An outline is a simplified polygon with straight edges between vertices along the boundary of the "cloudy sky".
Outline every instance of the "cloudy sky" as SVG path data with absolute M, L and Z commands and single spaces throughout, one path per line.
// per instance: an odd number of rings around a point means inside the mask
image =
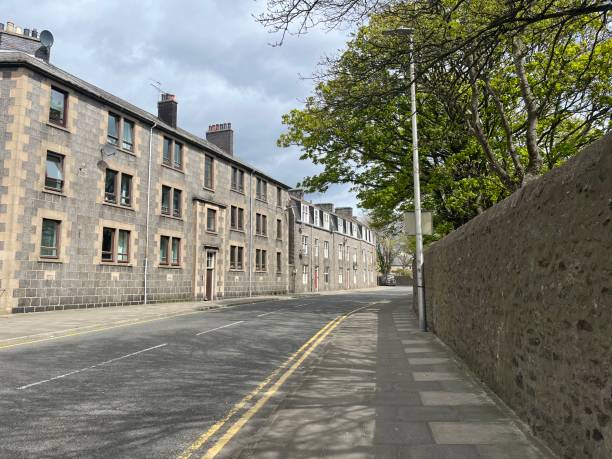
M 303 37 L 289 37 L 280 48 L 269 45 L 279 38 L 270 34 L 252 18 L 266 6 L 263 0 L 72 0 L 55 1 L 2 0 L 3 23 L 9 20 L 22 27 L 51 30 L 55 38 L 51 59 L 55 65 L 155 114 L 158 92 L 151 85 L 152 80 L 161 82 L 163 90 L 176 94 L 179 105 L 178 123 L 183 128 L 203 137 L 208 124 L 232 121 L 235 132 L 235 150 L 237 155 L 293 187 L 303 176 L 317 171 L 313 164 L 299 160 L 299 149 L 279 149 L 275 141 L 283 130 L 281 116 L 293 108 L 301 107 L 301 102 L 312 90 L 312 81 L 301 79 L 300 75 L 310 77 L 322 55 L 336 54 L 343 46 L 347 38 L 347 31 L 314 31 Z M 347 187 L 335 186 L 324 196 L 310 196 L 313 200 L 355 206 L 355 198 Z

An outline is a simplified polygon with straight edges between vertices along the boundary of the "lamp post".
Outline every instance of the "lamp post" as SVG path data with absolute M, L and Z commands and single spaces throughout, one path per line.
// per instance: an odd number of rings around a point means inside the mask
M 384 35 L 399 35 L 408 37 L 409 49 L 409 68 L 411 111 L 413 162 L 414 199 L 416 232 L 416 271 L 417 289 L 416 294 L 417 298 L 419 321 L 419 327 L 422 332 L 427 330 L 424 305 L 423 266 L 423 237 L 421 217 L 421 207 L 420 184 L 418 142 L 416 94 L 415 69 L 413 50 L 413 29 L 401 27 L 394 29 L 382 31 Z

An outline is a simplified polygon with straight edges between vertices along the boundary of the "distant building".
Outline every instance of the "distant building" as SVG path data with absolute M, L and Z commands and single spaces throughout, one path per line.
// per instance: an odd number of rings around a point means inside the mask
M 209 125 L 205 140 L 177 127 L 178 105 L 174 94 L 162 94 L 157 117 L 48 63 L 49 48 L 42 49 L 38 35 L 12 26 L 10 30 L 0 26 L 0 168 L 0 311 L 25 312 L 152 302 L 206 299 L 375 286 L 373 270 L 374 240 L 370 230 L 353 218 L 348 209 L 331 209 L 306 203 L 286 185 L 239 159 L 233 152 L 233 131 L 230 123 Z M 300 252 L 304 235 L 309 238 L 304 246 L 311 253 Z M 303 204 L 309 207 L 307 220 L 300 210 Z

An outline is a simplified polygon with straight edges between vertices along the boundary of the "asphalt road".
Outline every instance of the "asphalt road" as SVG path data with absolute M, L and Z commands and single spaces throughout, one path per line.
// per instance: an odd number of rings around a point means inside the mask
M 385 301 L 406 294 L 405 289 L 398 289 L 300 298 L 291 300 L 254 303 L 212 312 L 205 312 L 0 350 L 0 457 L 105 457 L 176 457 L 212 426 L 324 326 L 340 315 L 375 302 Z

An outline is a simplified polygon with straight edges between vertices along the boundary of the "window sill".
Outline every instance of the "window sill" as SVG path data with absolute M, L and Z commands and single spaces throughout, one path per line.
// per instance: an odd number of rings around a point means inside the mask
M 245 269 L 231 269 L 230 267 L 229 272 L 242 273 L 246 272 L 243 270 Z
M 160 214 L 160 216 L 166 218 L 179 221 L 183 221 L 185 220 L 181 217 L 177 217 L 170 215 L 164 214 Z
M 67 128 L 64 126 L 47 121 L 46 124 L 47 126 L 52 127 L 65 132 L 71 134 L 71 131 Z
M 162 167 L 168 169 L 178 172 L 184 175 L 185 174 L 184 169 L 185 168 L 176 168 L 170 165 L 162 163 Z
M 126 262 L 122 263 L 114 261 L 100 261 L 98 264 L 101 266 L 112 266 L 127 267 L 132 268 L 134 265 L 130 262 Z
M 135 147 L 133 150 L 129 150 L 110 144 L 108 144 L 112 146 L 117 150 L 121 152 L 131 156 L 135 157 L 139 156 L 135 154 Z
M 57 191 L 50 189 L 45 188 L 41 191 L 44 193 L 45 193 L 58 196 L 67 197 L 67 195 L 62 191 Z
M 241 190 L 234 188 L 230 188 L 230 191 L 246 196 L 245 192 L 243 191 L 245 190 Z
M 254 198 L 256 199 L 256 201 L 262 202 L 267 204 L 268 201 L 265 199 L 258 197 Z
M 39 257 L 37 261 L 39 262 L 46 263 L 59 263 L 61 264 L 65 262 L 62 259 L 58 258 L 49 258 Z
M 246 234 L 246 231 L 244 229 L 230 228 L 230 231 L 232 231 L 240 233 Z
M 202 189 L 207 191 L 212 192 L 213 192 L 214 194 L 215 190 L 214 188 L 211 188 L 204 186 L 203 185 Z
M 214 231 L 206 230 L 206 233 L 212 235 L 217 236 L 220 234 L 216 231 Z
M 255 270 L 254 273 L 257 274 L 265 274 L 269 273 L 267 271 Z
M 269 237 L 265 234 L 261 234 L 255 233 L 255 236 L 262 238 L 266 238 L 266 239 Z
M 135 212 L 135 209 L 131 206 L 127 206 L 116 204 L 109 202 L 103 201 L 105 202 L 102 202 L 103 205 L 115 208 L 127 210 L 134 212 Z
M 163 269 L 178 270 L 183 269 L 183 266 L 169 265 L 158 265 L 158 268 Z

